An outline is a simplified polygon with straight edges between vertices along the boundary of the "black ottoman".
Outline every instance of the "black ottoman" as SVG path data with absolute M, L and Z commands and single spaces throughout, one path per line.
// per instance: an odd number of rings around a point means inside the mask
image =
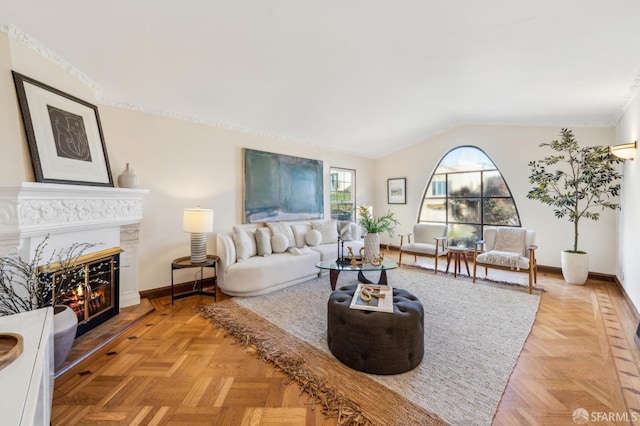
M 350 285 L 339 288 L 332 293 L 328 301 L 327 335 L 328 345 L 334 356 L 344 364 L 358 371 L 381 375 L 399 374 L 411 370 L 421 363 L 424 353 L 424 315 L 423 306 L 417 298 L 406 290 L 393 288 L 393 298 L 394 312 L 390 313 L 353 309 L 349 307 L 357 285 Z

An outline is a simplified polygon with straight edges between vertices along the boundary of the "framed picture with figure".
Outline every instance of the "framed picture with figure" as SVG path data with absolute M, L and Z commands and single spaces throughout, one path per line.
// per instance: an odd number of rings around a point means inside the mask
M 97 107 L 89 103 L 28 77 L 13 71 L 13 75 L 36 181 L 40 182 L 114 187 Z
M 406 178 L 392 178 L 387 180 L 388 204 L 406 204 Z

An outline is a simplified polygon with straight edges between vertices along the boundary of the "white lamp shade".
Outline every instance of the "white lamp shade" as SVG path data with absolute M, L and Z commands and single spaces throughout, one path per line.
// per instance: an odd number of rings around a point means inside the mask
M 184 209 L 183 220 L 183 231 L 191 233 L 204 233 L 213 231 L 214 217 L 214 211 L 210 209 L 192 208 Z

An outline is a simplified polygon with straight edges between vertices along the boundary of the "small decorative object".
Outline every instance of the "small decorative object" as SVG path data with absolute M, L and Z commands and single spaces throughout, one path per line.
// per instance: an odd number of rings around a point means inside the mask
M 387 180 L 388 204 L 406 204 L 406 178 L 393 178 Z
M 22 354 L 24 347 L 23 337 L 19 334 L 13 333 L 2 333 L 0 336 L 0 370 L 1 370 L 13 362 Z
M 97 107 L 91 104 L 14 71 L 13 75 L 36 181 L 40 182 L 114 187 Z
M 138 177 L 130 166 L 130 164 L 126 162 L 126 167 L 124 171 L 119 175 L 117 181 L 119 187 L 124 188 L 138 188 Z
M 362 205 L 358 207 L 358 213 L 359 217 L 358 224 L 364 228 L 367 233 L 364 238 L 366 256 L 370 259 L 380 258 L 380 240 L 379 234 L 383 232 L 387 232 L 389 236 L 393 236 L 394 226 L 399 224 L 399 222 L 391 211 L 383 216 L 376 218 L 373 217 L 371 208 L 367 206 Z
M 213 231 L 214 217 L 214 211 L 210 209 L 202 209 L 199 207 L 194 209 L 190 208 L 184 209 L 183 218 L 183 231 L 191 233 L 191 263 L 201 263 L 207 261 L 206 238 L 206 233 Z
M 554 208 L 554 213 L 557 218 L 566 218 L 573 223 L 574 239 L 572 248 L 564 251 L 577 256 L 562 256 L 563 275 L 566 282 L 574 284 L 584 284 L 588 276 L 587 253 L 578 249 L 579 223 L 580 218 L 599 220 L 600 214 L 592 209 L 619 209 L 619 204 L 609 200 L 619 195 L 621 185 L 617 182 L 621 175 L 613 168 L 613 164 L 623 161 L 610 154 L 608 147 L 594 146 L 580 148 L 571 130 L 563 128 L 560 134 L 562 139 L 539 145 L 551 148 L 555 153 L 543 159 L 529 162 L 531 169 L 529 180 L 534 186 L 527 194 L 527 198 L 540 201 Z M 579 261 L 580 274 L 573 274 L 565 261 Z

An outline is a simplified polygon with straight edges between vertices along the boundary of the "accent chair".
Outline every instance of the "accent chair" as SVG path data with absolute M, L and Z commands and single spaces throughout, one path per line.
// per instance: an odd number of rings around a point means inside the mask
M 476 282 L 476 271 L 478 267 L 485 267 L 485 278 L 489 268 L 519 272 L 528 274 L 529 293 L 532 293 L 533 284 L 537 282 L 537 266 L 535 256 L 535 231 L 518 227 L 484 227 L 483 240 L 477 241 L 474 248 L 473 282 Z
M 438 257 L 447 255 L 447 224 L 425 223 L 418 223 L 413 226 L 413 233 L 405 234 L 401 235 L 399 260 L 398 265 L 402 266 L 402 258 L 403 254 L 413 255 L 416 261 L 418 256 L 431 257 L 435 258 L 435 273 L 437 273 L 438 267 Z M 412 234 L 414 237 L 414 243 L 410 242 Z M 405 235 L 407 238 L 407 243 L 403 244 Z

